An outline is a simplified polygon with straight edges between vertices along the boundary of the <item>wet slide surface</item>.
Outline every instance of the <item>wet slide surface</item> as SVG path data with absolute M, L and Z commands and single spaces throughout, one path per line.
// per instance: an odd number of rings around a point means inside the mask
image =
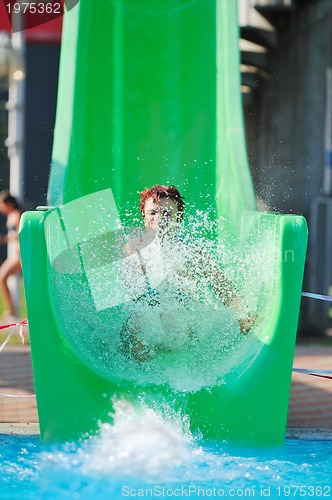
M 257 212 L 245 149 L 240 89 L 237 16 L 235 5 L 219 0 L 180 0 L 149 2 L 145 0 L 115 0 L 107 4 L 83 0 L 65 16 L 56 127 L 48 201 L 53 208 L 45 212 L 27 212 L 22 219 L 20 236 L 41 437 L 46 441 L 75 439 L 98 429 L 98 421 L 111 422 L 114 401 L 124 398 L 153 408 L 171 408 L 189 419 L 191 430 L 207 437 L 262 444 L 282 443 L 284 436 L 307 237 L 306 223 L 302 217 Z M 186 200 L 185 219 L 175 246 L 159 245 L 157 237 L 147 241 L 141 253 L 148 266 L 145 274 L 140 271 L 140 257 L 124 252 L 128 242 L 145 233 L 139 213 L 137 192 L 156 183 L 176 185 Z M 244 336 L 239 330 L 237 313 L 224 306 L 200 271 L 203 260 L 216 263 L 236 288 L 243 312 L 258 315 L 254 327 Z M 144 352 L 134 353 L 126 332 L 136 330 Z M 151 290 L 158 295 L 157 303 L 151 303 Z

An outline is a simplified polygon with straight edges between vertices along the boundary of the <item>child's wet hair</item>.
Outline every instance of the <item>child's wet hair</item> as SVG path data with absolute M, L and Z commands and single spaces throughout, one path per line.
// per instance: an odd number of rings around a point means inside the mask
M 146 188 L 141 192 L 139 192 L 140 198 L 140 209 L 144 218 L 144 209 L 145 203 L 148 199 L 152 198 L 154 202 L 158 201 L 161 198 L 168 198 L 172 200 L 176 203 L 178 210 L 178 220 L 181 221 L 183 216 L 184 204 L 184 197 L 180 193 L 176 187 L 172 185 L 158 185 L 158 184 L 150 188 Z

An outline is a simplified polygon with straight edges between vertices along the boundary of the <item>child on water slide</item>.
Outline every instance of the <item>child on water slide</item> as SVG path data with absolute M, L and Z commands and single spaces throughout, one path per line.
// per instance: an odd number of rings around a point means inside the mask
M 141 272 L 145 278 L 147 294 L 142 297 L 138 297 L 136 301 L 145 300 L 148 309 L 154 306 L 158 314 L 154 316 L 166 330 L 176 330 L 179 319 L 176 314 L 169 311 L 165 312 L 159 310 L 159 306 L 163 303 L 163 293 L 169 296 L 172 291 L 175 299 L 185 308 L 186 297 L 192 290 L 192 296 L 197 292 L 198 284 L 202 277 L 225 306 L 238 311 L 241 308 L 233 285 L 226 277 L 223 270 L 205 249 L 195 245 L 185 243 L 182 239 L 179 232 L 183 216 L 184 204 L 183 198 L 175 186 L 156 185 L 151 188 L 147 188 L 140 193 L 140 208 L 147 232 L 145 236 L 132 239 L 126 246 L 126 254 L 137 256 Z M 151 350 L 139 340 L 139 332 L 147 321 L 148 314 L 143 310 L 130 317 L 122 331 L 122 335 L 125 351 L 129 350 L 132 357 L 138 361 L 147 361 L 151 356 Z M 150 283 L 151 270 L 154 266 L 159 273 L 161 267 L 166 268 L 165 278 L 159 287 L 153 287 Z M 255 320 L 255 316 L 238 319 L 241 333 L 247 333 Z M 194 337 L 193 328 L 187 327 L 189 336 Z M 158 253 L 162 256 L 160 262 L 156 264 Z M 171 263 L 167 268 L 167 259 Z

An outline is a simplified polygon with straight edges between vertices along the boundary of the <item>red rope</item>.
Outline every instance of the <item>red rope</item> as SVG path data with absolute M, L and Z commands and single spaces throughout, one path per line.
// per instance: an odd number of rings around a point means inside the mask
M 6 329 L 9 328 L 13 328 L 18 327 L 19 329 L 19 334 L 22 340 L 22 346 L 24 343 L 25 337 L 24 330 L 24 326 L 28 326 L 28 322 L 27 320 L 23 320 L 17 323 L 12 323 L 1 325 L 0 326 L 0 330 Z M 1 347 L 4 347 L 8 340 L 9 340 L 8 337 L 7 338 L 3 344 L 2 343 Z M 12 335 L 11 333 L 10 336 Z
M 21 326 L 26 326 L 28 325 L 28 321 L 26 320 L 24 320 L 18 323 L 11 323 L 3 325 L 0 325 L 0 330 L 16 326 L 23 325 Z

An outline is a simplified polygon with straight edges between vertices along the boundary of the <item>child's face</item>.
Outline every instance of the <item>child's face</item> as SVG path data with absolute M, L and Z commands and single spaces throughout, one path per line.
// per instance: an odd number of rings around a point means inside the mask
M 161 198 L 155 201 L 151 198 L 146 200 L 144 207 L 144 222 L 147 229 L 159 230 L 158 229 L 166 230 L 177 223 L 178 215 L 178 208 L 176 203 L 172 199 L 168 198 Z

